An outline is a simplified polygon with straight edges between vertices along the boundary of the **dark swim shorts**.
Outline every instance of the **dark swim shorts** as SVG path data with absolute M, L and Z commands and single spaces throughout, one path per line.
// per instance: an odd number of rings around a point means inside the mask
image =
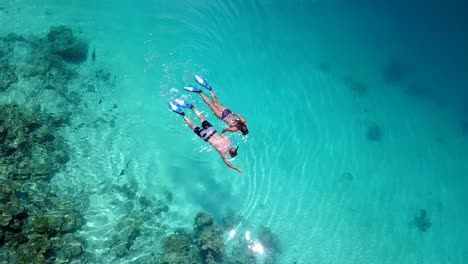
M 228 115 L 232 113 L 232 112 L 231 110 L 226 108 L 226 109 L 223 110 L 221 115 L 221 119 L 224 120 Z
M 195 127 L 193 131 L 200 137 L 205 141 L 208 141 L 211 137 L 213 135 L 217 132 L 216 131 L 213 127 L 208 121 L 204 120 L 202 123 L 202 128 L 198 127 L 199 126 Z

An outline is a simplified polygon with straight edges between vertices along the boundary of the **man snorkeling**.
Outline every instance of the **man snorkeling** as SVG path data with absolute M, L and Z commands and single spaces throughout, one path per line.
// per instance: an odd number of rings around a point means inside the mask
M 191 92 L 195 92 L 199 94 L 203 100 L 210 108 L 217 117 L 225 122 L 229 126 L 223 129 L 221 133 L 228 132 L 235 132 L 240 130 L 243 135 L 247 135 L 249 132 L 247 126 L 246 121 L 239 113 L 234 113 L 229 109 L 223 105 L 220 104 L 217 98 L 210 85 L 199 75 L 195 75 L 194 78 L 198 83 L 204 87 L 209 90 L 211 97 L 213 101 L 212 101 L 199 89 L 193 86 L 188 86 L 184 87 L 184 89 Z
M 177 98 L 172 101 L 168 102 L 168 106 L 172 111 L 181 115 L 189 127 L 201 138 L 208 143 L 217 150 L 226 165 L 231 168 L 237 170 L 240 174 L 243 171 L 229 162 L 226 153 L 229 153 L 231 157 L 235 157 L 237 154 L 238 147 L 234 148 L 232 146 L 232 142 L 226 135 L 217 132 L 214 128 L 193 105 L 180 98 Z M 201 127 L 196 126 L 189 118 L 185 116 L 185 113 L 181 110 L 179 106 L 192 109 L 195 114 L 201 122 Z

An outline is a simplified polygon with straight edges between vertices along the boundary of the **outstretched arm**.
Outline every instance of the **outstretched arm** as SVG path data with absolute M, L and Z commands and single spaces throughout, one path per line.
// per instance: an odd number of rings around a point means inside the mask
M 229 132 L 235 132 L 239 129 L 236 127 L 226 127 L 228 128 L 224 128 L 222 131 L 222 133 Z
M 221 156 L 226 165 L 231 168 L 236 170 L 240 173 L 242 173 L 242 170 L 239 168 L 230 163 L 227 158 L 225 154 L 224 153 L 220 153 Z

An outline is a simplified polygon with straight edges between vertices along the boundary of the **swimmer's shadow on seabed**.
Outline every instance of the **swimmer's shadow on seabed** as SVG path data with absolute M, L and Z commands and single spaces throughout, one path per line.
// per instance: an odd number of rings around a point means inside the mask
M 183 191 L 179 192 L 187 199 L 198 204 L 201 208 L 203 210 L 217 216 L 222 216 L 227 214 L 227 210 L 238 202 L 233 195 L 233 187 L 230 182 L 217 179 L 216 173 L 209 169 L 202 166 L 199 170 L 207 171 L 204 173 L 193 173 L 194 168 L 177 165 L 173 165 L 170 170 L 172 184 Z

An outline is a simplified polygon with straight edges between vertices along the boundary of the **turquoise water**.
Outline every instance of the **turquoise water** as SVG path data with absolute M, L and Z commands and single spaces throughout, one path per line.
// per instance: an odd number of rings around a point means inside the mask
M 72 125 L 103 120 L 104 126 L 86 126 L 82 129 L 65 128 L 63 132 L 72 148 L 72 156 L 66 169 L 54 178 L 53 183 L 92 194 L 90 207 L 85 216 L 88 221 L 81 232 L 89 238 L 88 249 L 96 253 L 101 262 L 141 262 L 158 247 L 165 234 L 150 220 L 126 257 L 118 260 L 106 256 L 106 242 L 123 211 L 126 198 L 111 189 L 106 192 L 97 191 L 99 185 L 128 182 L 138 187 L 138 194 L 158 197 L 169 190 L 174 196 L 169 212 L 160 220 L 169 232 L 178 227 L 190 227 L 197 211 L 205 211 L 220 219 L 233 211 L 244 219 L 238 228 L 239 233 L 266 225 L 280 238 L 282 250 L 277 263 L 465 263 L 468 258 L 468 231 L 463 204 L 467 200 L 468 150 L 468 128 L 462 129 L 467 113 L 466 9 L 461 3 L 390 4 L 361 1 L 250 1 L 124 1 L 68 2 L 63 4 L 28 1 L 6 1 L 0 3 L 0 31 L 24 34 L 45 34 L 52 25 L 65 24 L 82 33 L 96 51 L 96 63 L 86 62 L 78 67 L 82 75 L 102 67 L 115 75 L 116 87 L 103 87 L 95 93 L 83 93 L 83 102 Z M 232 162 L 244 170 L 243 175 L 224 166 L 219 156 L 185 126 L 182 119 L 168 110 L 166 102 L 174 96 L 182 96 L 197 106 L 219 131 L 223 126 L 198 96 L 183 91 L 182 86 L 193 83 L 192 75 L 201 73 L 214 88 L 221 102 L 247 119 L 250 132 L 246 138 L 237 133 L 230 136 L 239 147 L 239 154 Z M 432 226 L 424 232 L 410 224 L 423 208 L 427 213 Z M 2 100 L 13 101 L 18 95 L 11 90 Z M 77 91 L 87 82 L 86 78 L 74 86 Z M 27 97 L 19 100 L 26 104 L 32 100 Z M 188 118 L 197 121 L 193 113 L 187 113 Z M 125 167 L 125 175 L 118 175 Z

